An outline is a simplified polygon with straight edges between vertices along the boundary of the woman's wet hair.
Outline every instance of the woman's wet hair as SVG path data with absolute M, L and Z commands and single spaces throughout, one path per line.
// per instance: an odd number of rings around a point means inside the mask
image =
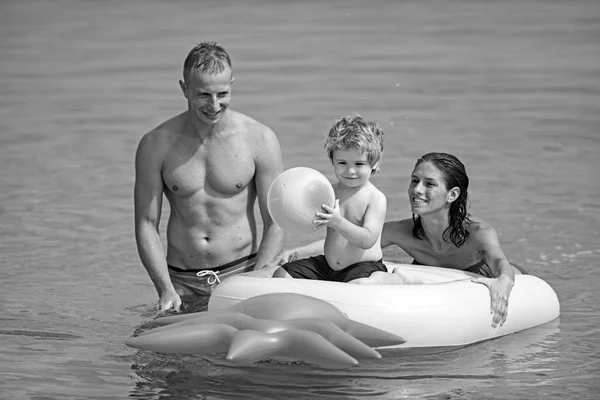
M 218 74 L 222 72 L 227 68 L 232 68 L 232 63 L 229 55 L 225 49 L 215 41 L 205 41 L 195 46 L 189 53 L 185 60 L 184 64 L 183 73 L 184 81 L 188 82 L 192 70 L 197 70 L 202 73 L 213 74 Z
M 458 198 L 450 204 L 449 217 L 449 225 L 442 235 L 445 241 L 451 241 L 455 246 L 459 247 L 467 240 L 469 233 L 465 227 L 465 222 L 470 223 L 470 215 L 467 211 L 468 191 L 469 179 L 465 167 L 461 161 L 452 154 L 432 152 L 424 155 L 418 159 L 415 165 L 415 170 L 422 162 L 428 162 L 435 166 L 440 172 L 445 185 L 448 190 L 457 187 L 460 191 Z M 413 234 L 416 238 L 423 239 L 424 233 L 421 221 L 420 216 L 413 214 Z

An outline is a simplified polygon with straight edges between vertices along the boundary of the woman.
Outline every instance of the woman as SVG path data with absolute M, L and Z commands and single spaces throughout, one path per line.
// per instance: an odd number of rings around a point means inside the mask
M 412 173 L 408 194 L 413 215 L 412 219 L 385 222 L 381 242 L 382 247 L 397 245 L 414 259 L 414 264 L 452 268 L 476 273 L 483 276 L 472 281 L 486 285 L 490 291 L 491 299 L 492 327 L 502 325 L 506 319 L 509 298 L 514 282 L 515 271 L 501 249 L 496 231 L 493 227 L 480 220 L 470 216 L 467 210 L 468 185 L 469 181 L 464 165 L 454 156 L 446 153 L 427 153 L 418 160 Z M 393 274 L 377 272 L 367 279 L 356 283 L 371 283 L 382 284 L 407 283 L 403 277 L 401 269 L 397 267 Z

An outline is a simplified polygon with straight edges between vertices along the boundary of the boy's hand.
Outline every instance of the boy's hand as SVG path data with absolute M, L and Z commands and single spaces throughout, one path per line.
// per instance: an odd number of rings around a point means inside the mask
M 314 220 L 314 223 L 319 226 L 326 225 L 334 229 L 338 227 L 343 218 L 340 212 L 339 199 L 336 200 L 333 208 L 327 205 L 322 205 L 322 208 L 327 212 L 317 212 L 315 215 L 317 219 Z

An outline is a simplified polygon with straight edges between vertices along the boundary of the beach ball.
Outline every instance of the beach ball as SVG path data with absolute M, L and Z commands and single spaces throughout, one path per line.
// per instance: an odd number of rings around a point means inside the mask
M 287 170 L 276 177 L 269 189 L 267 199 L 268 210 L 275 223 L 284 230 L 296 234 L 305 234 L 313 232 L 322 227 L 313 223 L 316 212 L 323 212 L 322 205 L 324 204 L 333 207 L 335 202 L 335 195 L 332 185 L 324 175 L 314 169 L 305 167 L 295 167 Z

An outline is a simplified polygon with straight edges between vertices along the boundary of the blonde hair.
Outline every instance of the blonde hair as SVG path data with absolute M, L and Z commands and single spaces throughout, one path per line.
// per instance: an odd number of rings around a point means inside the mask
M 366 120 L 358 114 L 357 115 L 344 117 L 337 120 L 329 131 L 327 135 L 324 147 L 329 158 L 333 163 L 333 155 L 336 150 L 357 150 L 363 153 L 367 153 L 367 159 L 371 166 L 374 167 L 374 172 L 379 170 L 379 163 L 381 159 L 383 151 L 383 141 L 384 133 L 380 126 L 375 122 Z
M 203 73 L 214 74 L 218 74 L 224 71 L 227 67 L 231 69 L 232 65 L 231 58 L 224 48 L 218 43 L 214 41 L 204 41 L 193 48 L 189 53 L 184 62 L 183 75 L 185 82 L 188 82 L 192 70 L 197 69 Z

